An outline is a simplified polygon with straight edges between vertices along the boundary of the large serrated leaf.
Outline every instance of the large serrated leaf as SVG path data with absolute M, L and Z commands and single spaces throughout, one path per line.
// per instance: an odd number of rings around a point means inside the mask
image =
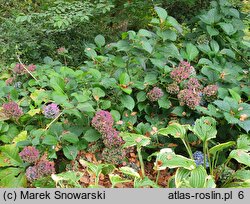
M 171 135 L 175 137 L 175 138 L 179 138 L 184 139 L 184 138 L 186 134 L 186 128 L 183 126 L 177 123 L 173 123 L 169 125 L 168 126 L 167 128 L 163 128 L 158 131 L 158 133 L 163 135 L 166 136 Z
M 19 150 L 16 146 L 17 145 L 13 144 L 11 145 L 5 145 L 0 147 L 0 167 L 13 166 L 22 166 L 23 162 L 18 154 Z

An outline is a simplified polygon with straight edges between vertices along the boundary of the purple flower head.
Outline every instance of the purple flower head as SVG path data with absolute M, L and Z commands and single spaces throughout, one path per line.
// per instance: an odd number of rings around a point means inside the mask
M 34 72 L 36 69 L 36 65 L 32 64 L 30 64 L 27 68 L 30 72 Z
M 39 175 L 43 176 L 45 175 L 49 175 L 55 172 L 54 162 L 52 162 L 45 160 L 41 160 L 37 163 L 36 167 L 37 171 L 39 174 Z
M 193 74 L 195 74 L 195 71 L 194 67 L 191 66 L 190 63 L 189 63 L 185 61 L 181 61 L 178 67 L 172 70 L 170 74 L 170 76 L 175 82 L 179 83 L 190 77 Z
M 103 142 L 105 145 L 105 146 L 110 148 L 113 147 L 118 147 L 120 146 L 124 143 L 123 139 L 119 136 L 119 132 L 115 129 L 111 127 L 109 127 L 106 132 L 102 134 Z
M 198 79 L 191 77 L 193 78 L 190 78 L 185 86 L 185 88 L 189 89 L 195 92 L 200 91 L 202 89 L 202 85 L 199 83 Z
M 60 110 L 57 104 L 53 103 L 52 103 L 48 105 L 46 105 L 43 109 L 43 113 L 45 116 L 45 117 L 50 119 L 51 118 L 55 118 L 59 115 L 60 111 Z
M 204 155 L 201 151 L 197 151 L 193 153 L 194 160 L 197 166 L 205 164 L 204 163 Z M 206 167 L 208 167 L 209 166 L 208 159 L 206 156 Z
M 95 129 L 101 133 L 101 134 L 106 132 L 107 131 L 106 129 L 113 126 L 114 121 L 111 114 L 110 113 L 110 112 L 102 110 L 98 111 L 97 111 L 94 117 L 91 122 L 92 125 Z
M 11 85 L 13 83 L 14 79 L 12 76 L 11 78 L 9 78 L 5 81 L 6 85 Z
M 166 91 L 171 94 L 174 95 L 178 94 L 180 90 L 180 89 L 177 83 L 175 82 L 171 84 L 170 84 L 166 87 Z
M 22 110 L 17 103 L 13 102 L 10 102 L 3 104 L 3 113 L 4 113 L 6 117 L 10 118 L 14 118 L 17 119 L 23 114 Z
M 39 152 L 35 147 L 31 146 L 26 146 L 19 154 L 19 155 L 22 159 L 24 161 L 30 163 L 36 163 L 34 162 L 38 161 L 39 157 Z
M 27 168 L 26 171 L 26 176 L 29 181 L 32 181 L 38 179 L 40 177 L 36 167 L 35 166 L 31 166 Z
M 187 105 L 190 109 L 195 109 L 195 107 L 199 105 L 201 100 L 201 95 L 200 97 L 198 93 L 194 93 L 192 90 L 188 89 L 183 89 L 185 90 L 181 90 L 177 96 L 177 97 L 179 101 L 181 106 Z
M 22 75 L 26 73 L 26 71 L 24 67 L 26 65 L 23 66 L 22 64 L 18 63 L 17 63 L 14 68 L 13 71 L 15 74 Z
M 214 100 L 214 98 L 215 100 L 218 92 L 218 86 L 216 85 L 209 85 L 207 86 L 203 89 L 203 93 L 206 100 L 210 102 Z
M 152 102 L 157 101 L 164 95 L 163 91 L 159 88 L 158 87 L 154 87 L 152 90 L 147 93 L 147 95 L 148 99 Z

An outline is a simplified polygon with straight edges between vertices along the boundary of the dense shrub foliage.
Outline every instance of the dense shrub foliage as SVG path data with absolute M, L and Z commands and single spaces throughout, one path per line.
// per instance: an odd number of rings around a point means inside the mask
M 99 29 L 89 33 L 93 40 L 83 44 L 84 39 L 75 40 L 76 33 L 84 27 L 103 15 L 105 22 L 109 12 L 119 15 L 119 8 L 126 7 L 132 16 L 128 20 L 140 18 L 135 8 L 143 2 L 125 5 L 119 1 L 98 1 L 98 10 L 94 1 L 57 1 L 49 8 L 17 17 L 15 22 L 11 19 L 3 24 L 4 45 L 0 52 L 12 59 L 0 67 L 0 187 L 132 187 L 208 188 L 223 187 L 250 187 L 250 134 L 249 42 L 246 33 L 246 26 L 249 22 L 248 16 L 238 10 L 225 0 L 211 2 L 210 6 L 187 23 L 181 24 L 162 7 L 145 4 L 142 10 L 151 8 L 147 14 L 146 22 L 140 22 L 141 28 L 127 31 L 127 27 L 118 39 L 99 34 L 93 37 Z M 22 27 L 15 33 L 13 25 Z M 15 40 L 11 43 L 7 30 Z M 29 39 L 24 43 L 23 38 Z M 160 0 L 159 5 L 164 6 Z

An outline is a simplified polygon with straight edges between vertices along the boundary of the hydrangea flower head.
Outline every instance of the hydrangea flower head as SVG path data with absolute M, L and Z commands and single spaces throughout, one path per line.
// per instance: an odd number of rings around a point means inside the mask
M 126 153 L 125 149 L 121 148 L 113 147 L 115 148 L 107 148 L 107 147 L 103 149 L 102 154 L 103 160 L 108 163 L 110 163 L 116 165 L 122 164 L 122 162 L 123 162 L 126 155 Z
M 163 91 L 159 88 L 158 87 L 154 87 L 152 90 L 147 93 L 147 95 L 148 99 L 152 102 L 157 101 L 164 95 Z
M 15 74 L 21 75 L 25 74 L 26 71 L 23 65 L 19 63 L 17 63 L 14 68 L 13 71 Z
M 24 161 L 30 163 L 36 163 L 34 162 L 38 161 L 39 157 L 39 152 L 35 147 L 31 146 L 26 146 L 19 154 L 19 155 L 22 159 Z
M 193 153 L 194 160 L 197 166 L 205 164 L 204 163 L 204 155 L 201 151 L 197 151 Z M 206 159 L 206 167 L 208 167 L 209 166 L 208 159 L 207 157 Z
M 47 119 L 48 118 L 51 119 L 51 118 L 55 118 L 59 115 L 60 111 L 60 110 L 57 104 L 53 103 L 52 103 L 48 105 L 46 105 L 43 109 L 43 113 Z
M 108 130 L 105 130 L 109 127 L 112 127 L 114 123 L 114 121 L 111 114 L 110 113 L 110 112 L 102 110 L 98 111 L 97 111 L 91 122 L 92 125 L 95 129 L 101 133 L 104 133 Z
M 10 118 L 14 118 L 17 119 L 23 114 L 22 110 L 17 103 L 13 102 L 10 102 L 3 104 L 3 113 L 4 113 L 6 117 Z
M 106 147 L 117 147 L 121 146 L 124 142 L 122 138 L 119 136 L 119 132 L 115 129 L 111 127 L 109 127 L 106 132 L 102 134 L 103 139 L 103 143 L 104 143 Z
M 195 107 L 199 105 L 201 100 L 201 97 L 198 93 L 194 93 L 193 90 L 187 89 L 183 89 L 185 90 L 181 90 L 177 96 L 181 106 L 187 105 L 190 109 L 195 109 Z
M 170 84 L 166 87 L 166 91 L 171 94 L 174 95 L 178 94 L 180 90 L 180 89 L 177 83 L 175 82 L 171 84 Z
M 209 85 L 207 86 L 203 89 L 203 93 L 206 100 L 210 102 L 214 100 L 214 98 L 215 100 L 218 92 L 218 86 L 216 85 Z
M 36 167 L 35 166 L 31 166 L 26 169 L 26 173 L 25 173 L 28 180 L 31 181 L 38 179 L 40 177 Z
M 38 171 L 39 175 L 43 176 L 45 175 L 49 175 L 55 172 L 54 162 L 52 162 L 45 160 L 40 160 L 36 165 L 37 173 Z
M 175 82 L 179 83 L 185 80 L 186 79 L 188 79 L 191 75 L 195 73 L 195 71 L 194 67 L 191 66 L 189 62 L 183 61 L 181 61 L 177 68 L 175 68 L 171 71 L 170 76 Z
M 30 64 L 27 68 L 30 72 L 34 72 L 36 69 L 36 65 L 32 64 Z
M 198 79 L 193 77 L 191 78 L 190 78 L 185 86 L 186 88 L 194 91 L 195 92 L 200 91 L 202 90 L 202 86 L 198 80 Z
M 5 81 L 6 85 L 10 85 L 14 82 L 14 78 L 12 77 L 9 78 Z

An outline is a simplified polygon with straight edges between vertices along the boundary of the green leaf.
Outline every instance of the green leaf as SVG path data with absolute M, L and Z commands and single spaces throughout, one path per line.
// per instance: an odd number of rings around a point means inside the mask
M 90 129 L 88 130 L 87 130 L 83 137 L 83 138 L 89 142 L 94 142 L 101 138 L 101 136 L 99 132 L 98 132 L 94 129 Z
M 250 180 L 250 170 L 241 169 L 237 171 L 236 171 L 234 175 L 232 176 L 237 179 L 245 181 L 243 180 Z
M 140 174 L 139 173 L 135 171 L 136 170 L 130 167 L 120 167 L 119 169 L 123 174 L 131 176 L 135 178 L 140 178 Z
M 250 166 L 250 157 L 249 153 L 246 152 L 246 151 L 239 149 L 235 150 L 232 150 L 229 156 L 229 158 L 232 158 L 238 161 L 238 162 L 248 166 L 249 168 Z
M 74 96 L 79 103 L 82 103 L 88 101 L 90 98 L 90 92 L 86 90 L 84 90 L 78 93 L 76 93 L 76 92 L 71 94 L 71 96 Z
M 84 50 L 86 55 L 87 56 L 92 59 L 96 58 L 97 56 L 97 54 L 95 50 L 89 47 L 88 48 L 84 48 L 86 49 Z
M 101 35 L 97 35 L 94 40 L 97 46 L 100 47 L 104 46 L 105 44 L 105 38 Z
M 77 105 L 77 109 L 78 109 L 83 112 L 95 112 L 95 110 L 92 105 L 88 102 L 84 102 L 86 103 L 80 103 Z
M 160 7 L 156 7 L 154 8 L 161 21 L 161 23 L 165 21 L 168 16 L 167 11 L 164 9 Z
M 212 49 L 215 53 L 218 53 L 220 48 L 218 43 L 214 40 L 213 39 L 210 43 L 210 45 Z
M 161 134 L 165 136 L 171 135 L 175 137 L 175 138 L 179 138 L 184 139 L 186 134 L 186 128 L 183 126 L 177 123 L 171 123 L 167 128 L 163 128 L 158 131 L 158 134 Z
M 142 179 L 136 178 L 134 181 L 134 188 L 148 187 L 159 188 L 159 187 L 155 182 L 151 180 L 147 177 L 145 177 Z
M 207 31 L 210 36 L 215 36 L 219 35 L 219 31 L 215 28 L 212 27 L 208 25 L 206 27 Z
M 100 102 L 100 106 L 102 110 L 105 110 L 110 108 L 111 106 L 111 101 L 107 100 L 101 100 Z
M 241 134 L 237 140 L 237 149 L 246 150 L 246 151 L 250 151 L 250 136 L 246 134 L 243 134 L 242 136 Z
M 109 174 L 109 178 L 112 184 L 112 187 L 115 187 L 117 184 L 122 183 L 131 182 L 131 180 L 124 179 L 119 176 L 120 175 Z
M 147 41 L 142 41 L 141 44 L 142 44 L 142 48 L 146 51 L 151 54 L 153 50 L 153 48 L 149 42 Z
M 58 174 L 54 174 L 50 177 L 57 183 L 61 183 L 63 181 L 64 185 L 63 186 L 59 186 L 62 188 L 66 186 L 68 187 L 66 188 L 72 187 L 77 188 L 81 188 L 81 185 L 79 183 L 80 178 L 83 176 L 83 173 L 80 172 L 68 171 L 66 172 L 65 172 Z
M 73 133 L 70 132 L 62 135 L 62 139 L 73 144 L 77 143 L 79 140 L 77 136 L 78 135 L 76 135 Z
M 63 152 L 67 159 L 72 160 L 74 160 L 76 157 L 78 153 L 78 151 L 76 147 L 74 146 L 66 146 L 63 148 Z
M 58 141 L 56 137 L 52 135 L 46 135 L 43 140 L 42 142 L 43 144 L 52 145 L 57 145 Z
M 103 165 L 104 164 L 100 164 L 96 165 L 92 163 L 86 161 L 82 159 L 79 160 L 79 161 L 81 165 L 86 166 L 88 167 L 88 171 L 92 172 L 98 179 L 102 171 Z
M 117 122 L 118 121 L 121 119 L 121 114 L 116 110 L 111 110 L 110 112 L 112 116 L 112 118 L 115 119 L 113 120 Z
M 231 23 L 227 23 L 221 22 L 222 23 L 218 23 L 222 29 L 227 35 L 231 36 L 232 35 L 237 31 Z
M 181 167 L 186 169 L 191 170 L 196 168 L 196 165 L 194 161 L 180 155 L 176 155 L 170 148 L 164 148 L 160 150 L 160 151 L 157 155 L 157 156 L 154 169 L 157 170 L 164 170 L 167 168 L 176 168 Z
M 25 170 L 21 168 L 17 168 L 9 167 L 10 168 L 2 169 L 0 171 L 0 186 L 4 188 L 18 188 L 27 187 L 27 182 L 26 177 L 24 171 Z
M 226 55 L 234 59 L 236 59 L 236 56 L 234 52 L 230 49 L 225 49 L 225 48 L 221 50 L 220 53 L 224 55 Z
M 191 44 L 193 43 L 189 43 L 186 45 L 186 49 L 187 59 L 188 61 L 192 61 L 193 60 L 198 56 L 199 52 L 195 45 Z
M 63 79 L 59 77 L 55 76 L 53 76 L 50 80 L 50 85 L 55 91 L 59 93 L 64 94 L 65 87 L 65 83 Z
M 201 166 L 197 166 L 194 170 L 191 171 L 191 175 L 189 181 L 190 185 L 194 188 L 203 188 L 205 187 L 207 174 L 206 171 L 202 165 L 199 165 Z
M 95 87 L 94 89 L 93 87 L 92 93 L 94 98 L 100 100 L 98 99 L 105 96 L 105 92 L 100 88 L 99 87 Z
M 135 104 L 134 100 L 131 96 L 127 95 L 122 95 L 120 99 L 123 106 L 129 110 L 131 110 L 132 111 L 135 106 Z
M 171 103 L 169 99 L 168 99 L 166 95 L 162 97 L 158 100 L 158 104 L 160 108 L 169 109 L 171 107 Z
M 123 148 L 131 147 L 133 146 L 137 146 L 141 147 L 142 146 L 146 146 L 150 144 L 150 140 L 151 140 L 150 138 L 139 134 L 135 134 L 131 133 L 121 132 L 120 135 L 125 142 L 125 145 L 124 143 Z
M 19 151 L 15 144 L 11 144 L 13 145 L 5 145 L 0 147 L 0 167 L 13 166 L 22 166 L 23 163 L 18 153 Z
M 13 143 L 15 143 L 15 144 L 21 141 L 23 141 L 27 139 L 27 131 L 23 131 L 21 132 L 13 139 Z
M 201 117 L 201 118 L 196 120 L 195 123 L 194 127 L 189 129 L 192 131 L 204 142 L 216 137 L 217 133 L 216 126 L 216 120 L 211 117 Z
M 187 187 L 187 184 L 186 184 L 189 177 L 191 171 L 187 169 L 183 168 L 178 168 L 175 174 L 174 181 L 175 179 L 175 184 L 176 188 L 185 187 Z
M 88 73 L 92 75 L 96 81 L 99 81 L 100 80 L 102 76 L 101 77 L 101 72 L 96 69 L 90 68 L 88 71 Z
M 233 99 L 237 101 L 238 102 L 242 101 L 241 100 L 241 97 L 237 92 L 232 89 L 228 89 Z
M 137 99 L 138 104 L 140 102 L 142 102 L 146 100 L 146 93 L 143 91 L 139 91 L 141 92 L 137 93 L 136 97 Z
M 120 78 L 119 76 L 119 80 L 120 84 L 124 85 L 128 85 L 130 81 L 130 76 L 126 73 L 121 73 Z
M 230 141 L 225 143 L 219 144 L 217 145 L 212 147 L 212 148 L 209 149 L 209 154 L 215 155 L 216 153 L 221 151 L 234 145 L 235 145 L 235 142 L 234 141 Z

